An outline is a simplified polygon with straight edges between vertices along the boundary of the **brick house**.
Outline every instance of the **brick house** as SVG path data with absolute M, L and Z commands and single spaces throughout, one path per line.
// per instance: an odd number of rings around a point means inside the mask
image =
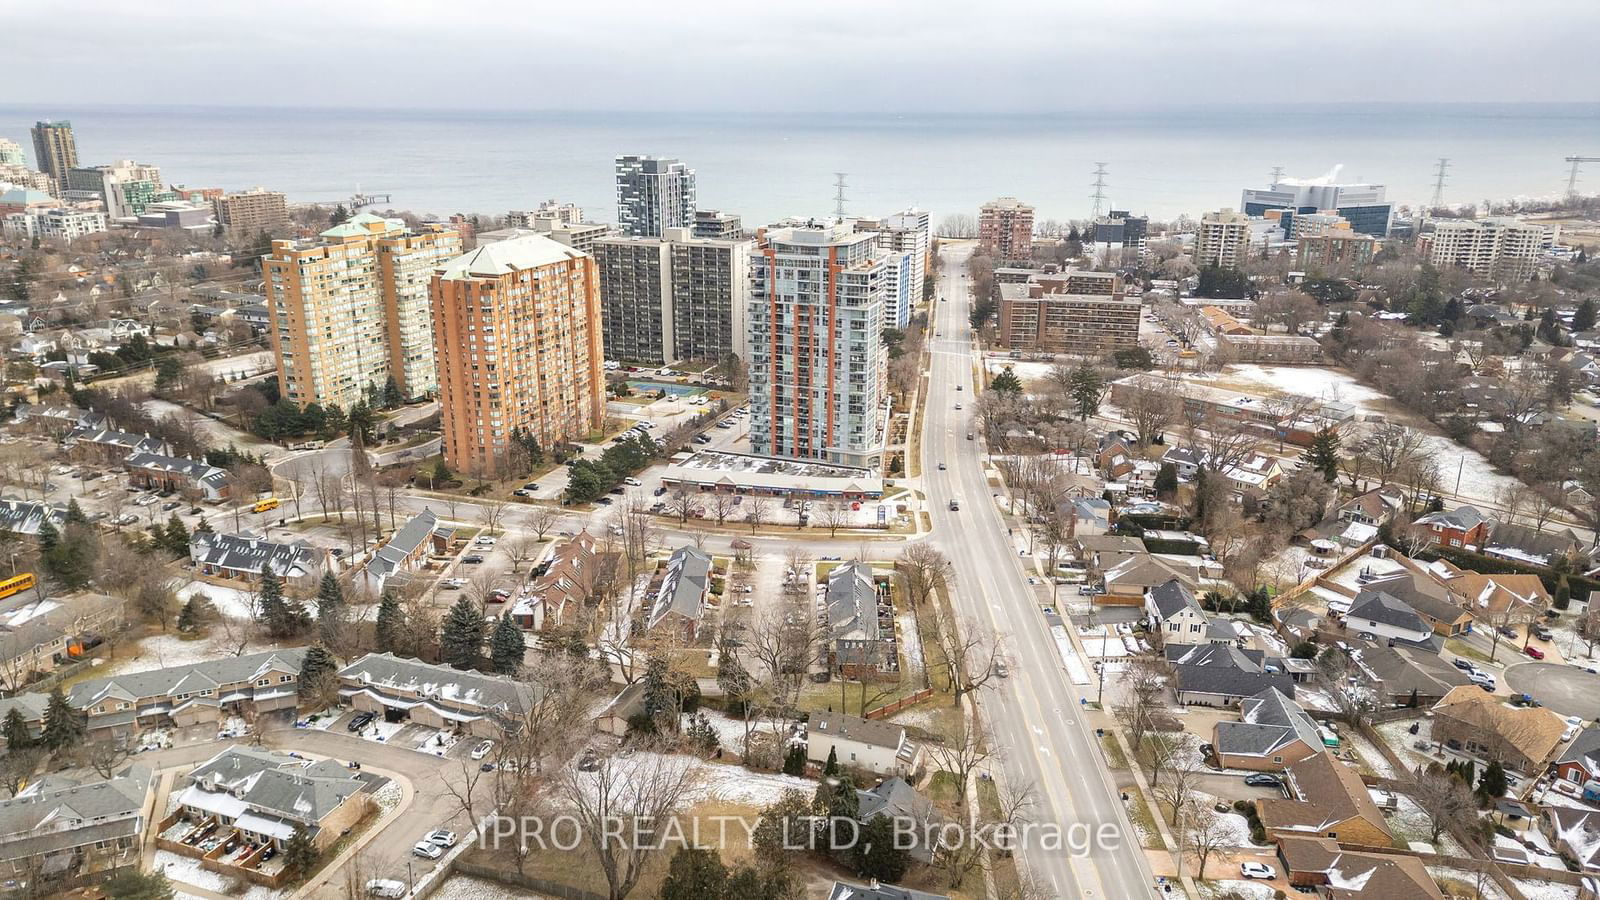
M 1546 708 L 1512 707 L 1501 697 L 1486 693 L 1474 685 L 1456 687 L 1433 707 L 1432 739 L 1444 743 L 1456 742 L 1463 751 L 1487 762 L 1498 761 L 1507 769 L 1526 775 L 1537 775 L 1544 772 L 1548 763 L 1554 758 L 1566 726 L 1562 718 Z
M 1356 771 L 1337 761 L 1330 753 L 1317 753 L 1286 768 L 1287 798 L 1266 798 L 1257 803 L 1258 816 L 1270 840 L 1286 837 L 1320 837 L 1365 846 L 1389 846 L 1393 839 L 1382 815 Z
M 1416 520 L 1412 527 L 1415 538 L 1420 541 L 1430 541 L 1436 546 L 1457 548 L 1480 549 L 1489 535 L 1490 523 L 1475 507 L 1464 505 L 1452 510 L 1429 513 Z

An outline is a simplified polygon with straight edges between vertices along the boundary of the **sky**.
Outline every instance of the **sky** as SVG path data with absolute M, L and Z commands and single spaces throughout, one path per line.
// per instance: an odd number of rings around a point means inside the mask
M 985 112 L 1274 103 L 1594 101 L 1591 42 L 1600 24 L 1600 4 L 1590 0 L 1045 0 L 811 0 L 805 3 L 734 0 L 526 0 L 516 1 L 140 0 L 0 0 L 0 59 L 6 59 L 5 102 L 528 110 L 600 110 Z

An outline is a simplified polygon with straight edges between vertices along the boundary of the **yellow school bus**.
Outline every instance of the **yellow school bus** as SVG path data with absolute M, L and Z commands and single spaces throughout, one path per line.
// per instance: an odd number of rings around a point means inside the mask
M 261 513 L 279 508 L 281 501 L 277 498 L 265 498 L 255 502 L 254 507 L 254 512 Z
M 24 573 L 0 581 L 0 600 L 35 587 L 35 576 L 31 573 Z

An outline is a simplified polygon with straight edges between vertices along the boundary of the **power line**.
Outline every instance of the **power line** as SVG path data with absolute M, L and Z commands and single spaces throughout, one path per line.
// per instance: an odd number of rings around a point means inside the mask
M 1105 163 L 1098 161 L 1095 165 L 1095 173 L 1096 179 L 1093 185 L 1095 192 L 1090 196 L 1093 200 L 1093 215 L 1096 219 L 1101 215 L 1104 202 L 1106 198 L 1104 190 L 1106 186 L 1105 179 L 1106 172 Z
M 834 215 L 842 219 L 845 215 L 845 207 L 846 199 L 845 190 L 847 186 L 846 181 L 846 172 L 835 172 L 836 179 L 835 184 L 836 191 Z
M 1444 187 L 1446 183 L 1446 175 L 1449 165 L 1449 159 L 1441 157 L 1436 164 L 1435 181 L 1435 187 L 1430 207 L 1436 209 L 1444 206 Z

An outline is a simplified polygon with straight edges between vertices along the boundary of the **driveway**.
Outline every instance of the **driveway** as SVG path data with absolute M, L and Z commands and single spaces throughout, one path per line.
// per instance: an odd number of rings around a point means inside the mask
M 1572 666 L 1546 662 L 1525 662 L 1507 668 L 1504 675 L 1505 684 L 1517 693 L 1529 693 L 1549 708 L 1565 716 L 1577 715 L 1587 720 L 1600 719 L 1600 676 Z

